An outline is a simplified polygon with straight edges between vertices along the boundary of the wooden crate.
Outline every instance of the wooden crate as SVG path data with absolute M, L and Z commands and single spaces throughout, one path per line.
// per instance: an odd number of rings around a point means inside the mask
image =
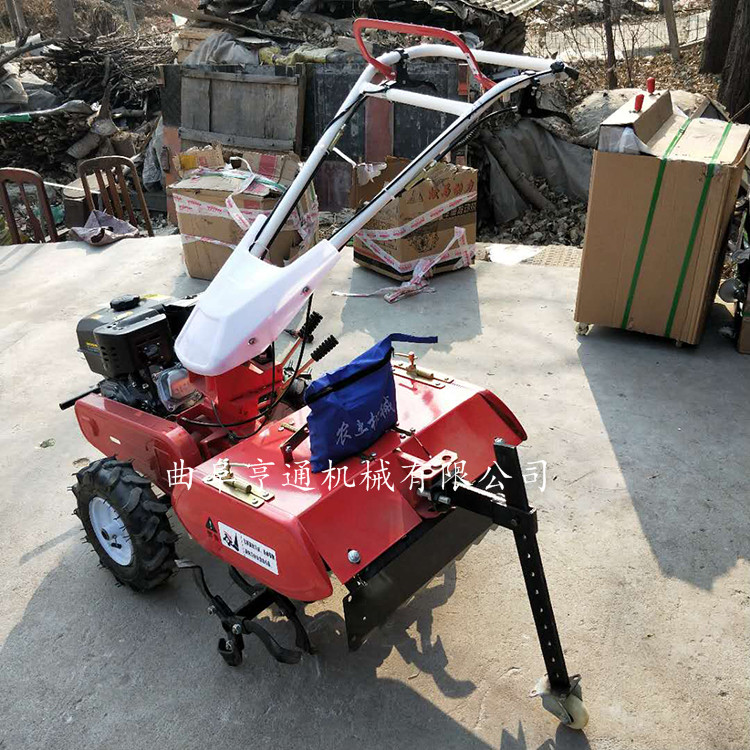
M 292 68 L 285 67 L 260 66 L 251 73 L 219 71 L 201 68 L 183 68 L 181 75 L 181 125 L 179 133 L 183 140 L 208 143 L 220 143 L 226 146 L 265 151 L 293 151 L 301 153 L 305 88 L 305 66 L 298 65 Z

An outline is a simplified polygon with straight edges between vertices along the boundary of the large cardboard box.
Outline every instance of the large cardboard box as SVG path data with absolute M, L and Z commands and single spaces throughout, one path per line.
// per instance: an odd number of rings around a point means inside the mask
M 473 169 L 440 161 L 429 169 L 422 180 L 392 201 L 373 218 L 354 236 L 354 261 L 361 265 L 398 280 L 410 280 L 418 260 L 439 255 L 450 245 L 458 228 L 461 239 L 453 243 L 445 258 L 431 269 L 432 273 L 442 273 L 473 262 L 476 237 L 477 172 Z M 358 207 L 373 197 L 410 162 L 405 159 L 389 157 L 384 165 L 356 165 L 351 196 L 352 207 Z
M 644 332 L 691 344 L 699 342 L 710 305 L 717 289 L 726 229 L 730 218 L 746 158 L 750 127 L 711 119 L 689 119 L 674 109 L 668 92 L 646 96 L 642 112 L 636 113 L 632 100 L 602 123 L 593 163 L 585 238 L 575 315 L 576 321 Z
M 264 154 L 249 152 L 242 155 L 249 170 L 200 168 L 170 187 L 170 192 L 175 202 L 178 225 L 182 236 L 184 260 L 189 275 L 194 278 L 212 279 L 245 233 L 246 229 L 259 214 L 268 215 L 293 180 L 301 167 L 295 154 Z M 275 265 L 282 266 L 310 248 L 316 240 L 318 225 L 318 205 L 313 187 L 311 183 L 303 194 L 294 212 L 270 247 L 267 259 Z

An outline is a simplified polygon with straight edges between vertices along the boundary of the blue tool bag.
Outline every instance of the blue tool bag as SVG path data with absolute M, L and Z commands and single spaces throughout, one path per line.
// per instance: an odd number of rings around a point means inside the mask
M 307 420 L 311 449 L 311 471 L 318 472 L 329 469 L 329 460 L 334 464 L 343 459 L 364 451 L 397 422 L 395 383 L 391 362 L 394 341 L 420 343 L 437 343 L 437 337 L 420 337 L 397 333 L 388 336 L 346 365 L 324 375 L 310 384 L 305 392 L 305 401 L 311 410 Z

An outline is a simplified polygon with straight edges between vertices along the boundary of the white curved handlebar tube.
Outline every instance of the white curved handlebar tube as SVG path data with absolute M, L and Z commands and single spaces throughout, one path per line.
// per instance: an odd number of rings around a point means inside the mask
M 177 339 L 175 347 L 178 358 L 192 372 L 209 376 L 221 374 L 260 354 L 272 343 L 297 313 L 339 257 L 341 248 L 375 215 L 451 145 L 463 136 L 498 100 L 535 82 L 543 84 L 565 76 L 564 71 L 551 71 L 553 60 L 474 50 L 475 59 L 482 63 L 528 70 L 499 82 L 471 104 L 394 88 L 388 83 L 375 87 L 372 82 L 378 72 L 371 64 L 367 66 L 291 185 L 268 217 L 258 217 L 200 299 Z M 321 242 L 284 269 L 271 266 L 260 259 L 287 219 L 322 161 L 330 151 L 356 109 L 355 104 L 362 95 L 377 96 L 407 104 L 446 111 L 458 117 L 395 178 L 329 240 Z M 464 60 L 464 55 L 458 48 L 446 45 L 424 44 L 405 49 L 406 58 L 443 57 Z M 402 53 L 394 51 L 380 56 L 381 62 L 391 66 L 402 58 Z

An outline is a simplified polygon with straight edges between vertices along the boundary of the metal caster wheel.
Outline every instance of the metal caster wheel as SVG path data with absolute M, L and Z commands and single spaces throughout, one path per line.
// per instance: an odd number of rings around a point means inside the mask
M 576 323 L 575 330 L 577 335 L 585 336 L 588 335 L 592 328 L 592 324 L 580 323 Z
M 582 700 L 582 694 L 579 675 L 575 675 L 570 678 L 570 687 L 566 690 L 557 689 L 552 687 L 547 676 L 541 678 L 535 688 L 531 693 L 529 697 L 540 697 L 544 708 L 555 716 L 563 724 L 572 729 L 582 729 L 587 725 L 589 718 L 588 712 Z
M 589 718 L 588 712 L 582 700 L 572 692 L 563 702 L 563 706 L 572 720 L 565 725 L 573 729 L 582 729 L 587 725 Z

